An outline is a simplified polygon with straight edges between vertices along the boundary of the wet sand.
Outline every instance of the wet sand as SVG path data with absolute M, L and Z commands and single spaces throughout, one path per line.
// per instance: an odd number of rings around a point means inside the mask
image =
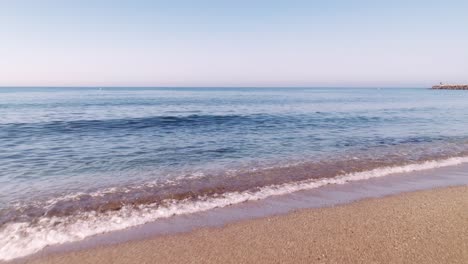
M 29 263 L 175 263 L 468 263 L 468 186 L 462 186 L 415 192 L 374 199 L 369 199 L 349 204 L 326 208 L 300 210 L 290 214 L 233 223 L 221 228 L 203 228 L 189 233 L 161 236 L 141 241 L 135 241 L 74 252 L 55 254 L 26 261 Z

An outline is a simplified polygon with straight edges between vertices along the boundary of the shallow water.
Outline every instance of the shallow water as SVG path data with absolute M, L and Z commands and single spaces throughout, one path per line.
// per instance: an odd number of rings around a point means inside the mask
M 395 173 L 386 177 L 374 178 L 363 181 L 349 182 L 345 184 L 333 184 L 317 188 L 295 192 L 285 195 L 273 196 L 253 202 L 237 204 L 226 207 L 219 207 L 211 210 L 166 218 L 161 218 L 151 222 L 131 228 L 90 237 L 75 243 L 67 243 L 50 247 L 36 255 L 32 256 L 33 258 L 46 256 L 50 254 L 90 249 L 96 247 L 154 238 L 155 236 L 168 235 L 183 232 L 189 232 L 199 228 L 214 227 L 221 227 L 234 222 L 267 217 L 288 213 L 302 209 L 326 207 L 344 204 L 367 198 L 378 198 L 390 195 L 435 188 L 443 188 L 453 186 L 468 185 L 468 164 L 459 165 L 407 173 Z
M 7 259 L 34 252 L 48 245 L 79 240 L 92 235 L 137 225 L 174 214 L 189 213 L 324 185 L 384 176 L 393 173 L 428 169 L 460 164 L 468 161 L 468 93 L 461 91 L 437 91 L 426 89 L 368 89 L 346 88 L 341 89 L 199 88 L 158 89 L 142 88 L 0 88 L 0 259 Z M 42 236 L 53 229 L 56 235 Z

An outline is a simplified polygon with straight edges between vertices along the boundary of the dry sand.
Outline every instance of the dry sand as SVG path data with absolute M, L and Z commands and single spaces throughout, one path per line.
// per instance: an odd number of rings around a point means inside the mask
M 76 252 L 53 255 L 28 261 L 28 263 L 65 263 L 69 264 L 82 263 L 468 263 L 468 186 L 408 193 L 379 199 L 370 199 L 332 208 L 314 209 L 303 210 L 286 215 L 246 221 L 232 224 L 222 228 L 205 228 L 189 233 L 158 237 L 148 240 L 131 242 Z

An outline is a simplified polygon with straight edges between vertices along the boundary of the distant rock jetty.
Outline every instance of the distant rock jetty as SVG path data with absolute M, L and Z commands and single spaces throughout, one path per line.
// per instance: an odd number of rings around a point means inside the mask
M 435 85 L 431 88 L 434 89 L 439 89 L 456 90 L 468 90 L 468 84 L 442 84 L 438 85 Z

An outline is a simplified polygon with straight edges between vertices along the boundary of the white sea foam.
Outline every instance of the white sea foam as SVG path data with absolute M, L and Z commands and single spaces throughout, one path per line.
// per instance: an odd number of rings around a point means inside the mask
M 256 191 L 236 192 L 227 193 L 213 197 L 201 197 L 196 201 L 172 201 L 163 207 L 154 205 L 144 205 L 137 208 L 131 207 L 124 207 L 118 211 L 99 213 L 93 211 L 65 217 L 41 217 L 37 223 L 9 223 L 0 228 L 0 259 L 5 261 L 29 255 L 39 251 L 47 246 L 70 242 L 78 241 L 97 234 L 119 230 L 147 223 L 160 218 L 165 218 L 175 215 L 187 214 L 204 211 L 219 207 L 223 207 L 244 202 L 263 199 L 271 196 L 287 194 L 298 191 L 317 188 L 329 184 L 344 184 L 348 182 L 380 177 L 398 173 L 403 173 L 457 165 L 468 162 L 468 157 L 456 157 L 438 161 L 427 161 L 422 163 L 399 166 L 378 168 L 372 170 L 341 175 L 336 177 L 304 181 L 264 187 Z

